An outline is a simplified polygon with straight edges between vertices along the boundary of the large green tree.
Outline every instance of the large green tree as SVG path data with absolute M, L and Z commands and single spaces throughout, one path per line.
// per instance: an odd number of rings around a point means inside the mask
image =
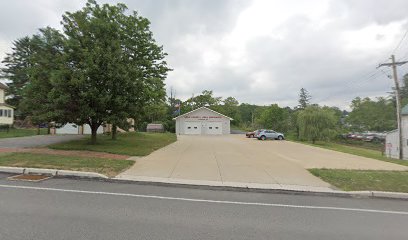
M 122 4 L 112 5 L 106 4 L 100 5 L 94 1 L 90 0 L 82 10 L 71 13 L 67 12 L 63 17 L 62 25 L 67 39 L 64 47 L 65 59 L 65 65 L 59 73 L 55 81 L 53 92 L 55 111 L 62 115 L 61 121 L 67 122 L 71 121 L 79 124 L 88 123 L 92 132 L 92 143 L 96 143 L 96 135 L 98 127 L 107 122 L 115 125 L 130 117 L 136 116 L 144 110 L 145 106 L 150 105 L 156 101 L 163 101 L 165 96 L 164 81 L 169 69 L 164 59 L 166 55 L 161 46 L 157 45 L 149 28 L 150 22 L 146 18 L 139 16 L 136 11 L 126 15 L 126 6 Z
M 289 113 L 286 108 L 281 108 L 276 104 L 272 104 L 264 109 L 257 120 L 258 125 L 262 127 L 263 128 L 273 129 L 279 131 L 287 131 L 289 126 Z
M 310 140 L 314 143 L 318 140 L 327 140 L 334 136 L 336 132 L 335 128 L 337 121 L 334 112 L 328 109 L 324 109 L 317 106 L 310 106 L 298 113 L 298 119 L 297 119 L 299 127 L 300 133 L 300 138 L 304 140 Z
M 233 97 L 228 97 L 220 101 L 223 104 L 216 105 L 210 108 L 221 113 L 229 117 L 233 118 L 232 124 L 234 125 L 238 125 L 240 122 L 240 116 L 238 110 L 239 102 Z
M 63 35 L 56 30 L 48 27 L 44 29 L 40 29 L 38 34 L 32 36 L 30 41 L 31 47 L 31 52 L 27 69 L 29 76 L 29 80 L 26 85 L 22 90 L 22 97 L 19 108 L 26 115 L 31 116 L 31 121 L 35 124 L 50 122 L 56 119 L 52 98 L 49 95 L 53 88 L 52 80 L 54 74 L 59 68 L 63 60 L 63 46 L 65 39 Z
M 213 91 L 209 90 L 204 90 L 202 93 L 196 96 L 193 96 L 182 103 L 181 112 L 181 113 L 185 113 L 201 107 L 205 107 L 205 106 L 209 107 L 213 107 L 219 105 L 221 102 L 221 97 L 214 97 L 213 95 Z
M 28 82 L 30 77 L 29 72 L 30 65 L 31 63 L 30 59 L 32 51 L 31 37 L 26 36 L 17 40 L 13 42 L 12 52 L 5 55 L 7 56 L 1 62 L 6 66 L 1 69 L 0 74 L 0 78 L 8 80 L 8 85 L 9 89 L 7 91 L 8 98 L 7 99 L 7 103 L 17 108 L 17 115 L 21 114 L 19 107 L 20 102 L 23 97 L 23 91 Z
M 360 131 L 386 131 L 394 129 L 396 126 L 396 118 L 395 107 L 392 101 L 381 97 L 375 101 L 369 98 L 362 99 L 358 97 L 352 101 L 351 106 L 352 110 L 346 119 L 347 122 L 353 130 Z

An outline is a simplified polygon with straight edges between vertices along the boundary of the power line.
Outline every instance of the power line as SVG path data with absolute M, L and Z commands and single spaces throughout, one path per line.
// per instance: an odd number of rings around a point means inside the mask
M 392 55 L 396 54 L 395 53 L 399 48 L 406 37 L 408 33 L 408 28 L 405 32 L 405 33 L 402 38 L 401 38 L 399 42 L 392 52 Z
M 356 88 L 360 88 L 365 86 L 369 83 L 371 83 L 370 79 L 371 80 L 374 80 L 383 74 L 387 75 L 387 74 L 386 72 L 382 72 L 377 69 L 371 71 L 367 74 L 365 74 L 360 78 L 358 78 L 354 80 L 349 81 L 345 84 L 342 85 L 344 90 L 355 90 Z M 332 94 L 329 94 L 328 96 L 319 99 L 319 102 L 322 102 L 332 98 Z M 388 72 L 389 75 L 391 73 L 389 72 Z

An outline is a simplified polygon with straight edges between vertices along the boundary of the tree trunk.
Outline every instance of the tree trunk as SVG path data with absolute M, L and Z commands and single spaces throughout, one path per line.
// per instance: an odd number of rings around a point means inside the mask
M 313 137 L 312 142 L 314 145 L 315 143 L 315 139 Z
M 112 128 L 111 131 L 112 135 L 110 136 L 112 136 L 112 140 L 116 140 L 117 138 L 117 125 L 116 124 L 112 124 Z
M 48 123 L 47 126 L 47 134 L 49 135 L 51 131 L 50 132 L 51 128 L 50 123 Z
M 296 127 L 296 136 L 297 140 L 300 140 L 300 128 L 298 127 Z
M 91 126 L 90 124 L 91 130 L 91 144 L 96 144 L 97 138 L 97 130 L 99 126 L 98 124 L 92 124 Z
M 40 125 L 38 125 L 37 128 L 37 135 L 40 135 Z

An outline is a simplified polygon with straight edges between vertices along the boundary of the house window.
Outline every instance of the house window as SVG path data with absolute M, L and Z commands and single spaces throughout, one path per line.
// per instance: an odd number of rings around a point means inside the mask
M 3 109 L 0 109 L 0 116 L 3 116 Z
M 215 128 L 218 129 L 218 127 Z
M 191 129 L 191 127 L 188 127 L 188 129 Z
M 194 129 L 197 129 L 197 127 L 194 127 Z
M 209 127 L 209 129 L 212 129 L 212 127 Z
M 13 110 L 8 110 L 8 117 L 11 118 L 11 111 Z

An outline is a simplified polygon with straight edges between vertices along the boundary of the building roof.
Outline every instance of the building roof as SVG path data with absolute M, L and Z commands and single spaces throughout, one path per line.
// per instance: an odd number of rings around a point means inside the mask
M 8 104 L 4 103 L 0 103 L 0 106 L 4 106 L 9 107 L 14 109 L 14 107 Z
M 210 109 L 206 107 L 202 107 L 198 108 L 194 110 L 181 115 L 174 118 L 172 119 L 175 120 L 181 117 L 185 116 L 189 114 L 197 111 L 203 109 L 205 109 L 212 112 L 224 117 L 229 119 L 232 120 L 233 120 L 232 118 L 227 116 L 215 111 Z
M 0 82 L 0 89 L 2 89 L 7 90 L 8 88 L 8 86 Z
M 404 106 L 401 110 L 401 115 L 408 115 L 408 104 Z

